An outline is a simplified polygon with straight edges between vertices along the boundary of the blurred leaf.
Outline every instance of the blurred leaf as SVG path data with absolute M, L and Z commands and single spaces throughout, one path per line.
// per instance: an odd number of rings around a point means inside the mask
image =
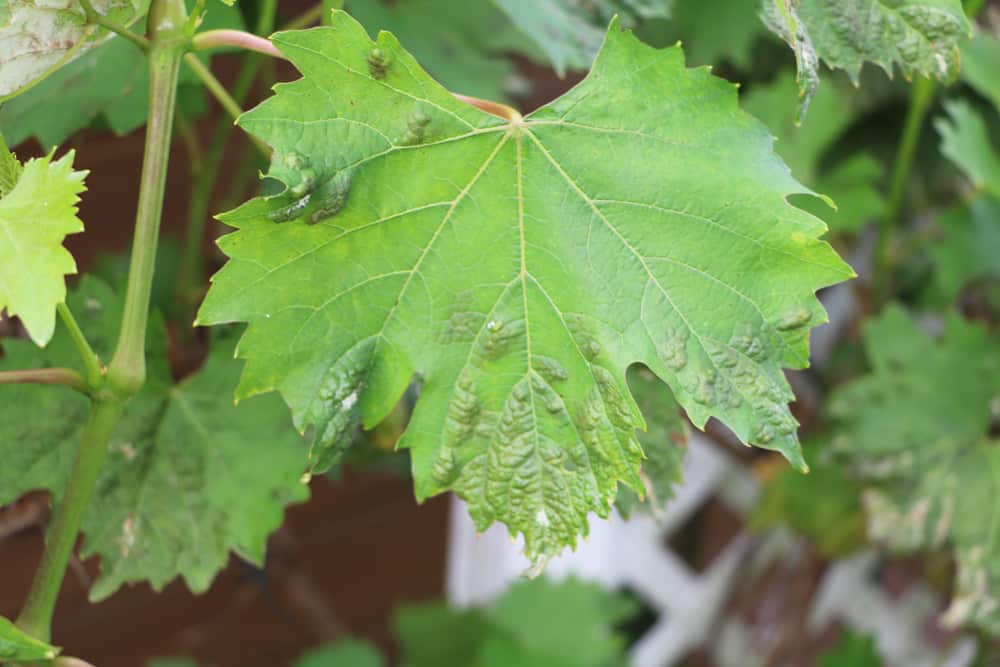
M 981 327 L 953 314 L 946 317 L 944 333 L 936 340 L 925 334 L 899 307 L 892 306 L 866 325 L 864 335 L 872 372 L 834 392 L 829 408 L 838 425 L 831 446 L 835 454 L 870 481 L 864 496 L 870 537 L 903 552 L 947 546 L 953 548 L 958 565 L 956 592 L 944 619 L 948 625 L 972 624 L 992 633 L 1000 632 L 1000 540 L 995 528 L 1000 520 L 1000 444 L 990 439 L 991 424 L 1000 417 L 1000 341 Z
M 1000 281 L 1000 202 L 988 196 L 980 196 L 968 205 L 953 210 L 938 217 L 937 224 L 944 233 L 944 238 L 930 245 L 930 251 L 934 261 L 936 281 L 947 303 L 951 303 L 963 288 L 975 281 L 983 279 Z
M 5 140 L 4 136 L 0 133 L 0 198 L 4 197 L 14 189 L 23 171 L 23 166 L 13 153 L 9 149 Z
M 941 152 L 961 169 L 969 178 L 977 188 L 982 188 L 1000 199 L 1000 154 L 992 144 L 985 118 L 967 102 L 963 100 L 945 101 L 947 116 L 936 119 L 935 126 L 941 137 Z
M 838 208 L 834 209 L 822 201 L 811 197 L 797 197 L 794 204 L 825 220 L 836 233 L 856 232 L 866 222 L 877 217 L 885 206 L 878 186 L 884 175 L 883 166 L 866 152 L 857 152 L 831 166 L 823 165 L 823 156 L 836 145 L 855 117 L 856 112 L 851 95 L 833 81 L 818 89 L 812 101 L 809 114 L 801 126 L 796 126 L 796 111 L 787 101 L 794 93 L 796 84 L 790 71 L 782 71 L 771 85 L 752 87 L 743 98 L 743 107 L 764 122 L 776 137 L 775 150 L 789 165 L 795 177 L 818 193 L 832 199 Z
M 647 430 L 638 432 L 638 438 L 646 457 L 642 463 L 640 475 L 646 487 L 645 497 L 641 499 L 632 489 L 620 486 L 615 502 L 619 512 L 627 518 L 639 508 L 656 514 L 661 511 L 674 495 L 674 487 L 681 482 L 683 460 L 687 450 L 689 427 L 668 386 L 660 380 L 647 368 L 635 366 L 628 371 L 629 387 L 646 421 Z
M 306 458 L 305 447 L 289 422 L 286 409 L 277 396 L 254 398 L 235 407 L 230 398 L 242 365 L 233 359 L 234 337 L 217 336 L 203 368 L 174 385 L 166 361 L 166 336 L 159 318 L 153 318 L 148 335 L 147 385 L 129 403 L 109 445 L 109 452 L 84 519 L 82 556 L 101 555 L 101 573 L 91 590 L 91 599 L 104 599 L 122 584 L 146 580 L 157 590 L 179 575 L 195 593 L 204 591 L 233 551 L 253 563 L 262 564 L 267 536 L 281 524 L 285 505 L 306 499 L 308 490 L 300 481 Z M 87 399 L 73 392 L 34 385 L 0 386 L 0 400 L 20 418 L 0 422 L 0 504 L 9 503 L 32 489 L 46 489 L 60 497 L 89 411 Z M 106 358 L 115 342 L 122 309 L 122 298 L 96 278 L 85 277 L 66 299 L 99 356 Z M 43 351 L 22 340 L 4 340 L 3 369 L 79 365 L 78 356 L 64 329 L 59 329 L 49 346 Z
M 150 300 L 151 307 L 167 316 L 175 310 L 176 283 L 180 258 L 180 245 L 176 239 L 169 237 L 159 239 Z M 119 294 L 124 294 L 127 282 L 131 251 L 113 253 L 105 251 L 99 251 L 93 261 L 89 274 L 106 282 Z
M 21 630 L 6 618 L 0 616 L 0 661 L 23 662 L 47 661 L 52 659 L 60 653 L 60 649 L 32 637 Z
M 46 150 L 61 143 L 69 136 L 103 117 L 116 135 L 123 135 L 140 127 L 147 121 L 148 71 L 145 54 L 135 45 L 125 39 L 115 38 L 91 49 L 30 89 L 0 106 L 0 125 L 12 146 L 35 136 Z M 244 29 L 242 17 L 238 9 L 213 2 L 205 15 L 201 30 L 225 28 Z M 190 97 L 197 79 L 188 67 L 182 66 L 179 79 Z M 194 0 L 186 0 L 190 10 L 194 7 Z M 208 54 L 200 54 L 205 61 Z
M 762 496 L 751 514 L 750 525 L 753 530 L 761 530 L 784 526 L 796 533 L 809 539 L 824 557 L 835 558 L 849 554 L 865 544 L 865 521 L 861 499 L 864 486 L 846 476 L 840 467 L 820 462 L 822 452 L 816 453 L 816 447 L 807 443 L 804 449 L 811 454 L 814 464 L 806 475 L 783 465 L 774 477 L 766 481 Z
M 841 635 L 838 645 L 819 656 L 819 667 L 882 667 L 883 662 L 876 649 L 876 645 L 873 637 L 856 633 L 851 631 L 845 631 Z
M 76 272 L 75 260 L 63 244 L 66 237 L 83 231 L 83 223 L 78 216 L 79 194 L 85 190 L 84 179 L 88 172 L 73 170 L 74 151 L 70 151 L 54 162 L 51 155 L 26 161 L 14 187 L 0 199 L 0 310 L 5 308 L 10 315 L 19 317 L 34 342 L 42 347 L 49 342 L 55 329 L 56 308 L 66 297 L 65 276 Z
M 750 0 L 712 0 L 711 9 L 707 9 L 704 0 L 676 0 L 673 12 L 673 26 L 681 36 L 689 65 L 714 65 L 726 61 L 745 71 L 752 65 L 752 50 L 757 39 L 767 33 L 764 24 L 758 19 L 754 2 Z
M 972 33 L 960 0 L 760 0 L 762 17 L 767 25 L 790 45 L 795 53 L 799 76 L 799 94 L 802 116 L 819 84 L 819 58 L 831 68 L 844 70 L 854 83 L 858 83 L 862 66 L 866 61 L 875 63 L 892 76 L 893 64 L 898 64 L 907 80 L 917 74 L 948 82 L 957 77 L 960 60 L 960 42 Z
M 294 667 L 383 667 L 385 662 L 376 649 L 370 644 L 356 640 L 349 639 L 340 641 L 332 645 L 313 650 L 305 654 L 294 663 Z
M 1000 58 L 1000 39 L 995 35 L 984 30 L 978 30 L 972 40 L 964 44 L 962 50 L 962 59 L 961 78 L 985 97 L 993 102 L 994 106 L 1000 111 Z
M 456 610 L 443 603 L 430 603 L 421 605 L 401 607 L 395 614 L 393 626 L 405 658 L 404 667 L 438 667 L 452 665 L 473 665 L 483 640 L 492 630 L 484 614 L 478 610 Z

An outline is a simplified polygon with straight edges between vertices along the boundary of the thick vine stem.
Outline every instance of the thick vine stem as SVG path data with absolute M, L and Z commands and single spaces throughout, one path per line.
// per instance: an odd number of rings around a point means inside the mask
M 178 74 L 187 40 L 184 30 L 186 15 L 182 0 L 157 0 L 149 16 L 152 45 L 149 55 L 150 85 L 150 101 L 138 206 L 122 323 L 116 348 L 107 372 L 107 387 L 114 393 L 128 397 L 138 391 L 145 382 L 145 341 L 152 281 L 157 247 L 175 106 Z

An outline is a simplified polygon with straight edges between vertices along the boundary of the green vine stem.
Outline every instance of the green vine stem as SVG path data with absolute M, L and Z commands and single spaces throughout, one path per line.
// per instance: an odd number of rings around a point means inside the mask
M 184 62 L 199 79 L 202 84 L 216 99 L 230 117 L 235 120 L 243 113 L 243 109 L 226 88 L 198 58 L 195 54 L 189 53 L 184 56 Z M 269 146 L 252 135 L 248 135 L 253 143 L 263 155 L 270 156 L 271 150 Z
M 85 378 L 87 387 L 91 390 L 97 390 L 103 382 L 103 373 L 98 355 L 93 350 L 68 307 L 65 303 L 59 303 L 57 307 L 57 313 L 68 331 L 73 342 L 79 353 L 86 372 Z
M 105 380 L 94 396 L 90 413 L 72 469 L 54 513 L 45 550 L 17 624 L 34 637 L 47 642 L 51 635 L 51 623 L 57 598 L 74 545 L 113 432 L 129 397 L 139 390 L 145 381 L 145 334 L 173 120 L 179 64 L 188 40 L 184 32 L 186 13 L 183 0 L 154 0 L 149 16 L 150 46 L 149 54 L 150 92 L 149 114 L 134 241 L 124 311 L 117 346 Z
M 77 371 L 67 368 L 44 368 L 35 369 L 0 371 L 0 384 L 27 384 L 31 383 L 40 384 L 64 385 L 77 391 L 86 394 L 89 390 L 86 380 Z
M 125 26 L 111 20 L 99 13 L 93 6 L 89 0 L 79 0 L 80 4 L 84 11 L 87 22 L 96 25 L 103 27 L 108 30 L 119 35 L 135 44 L 142 49 L 148 49 L 150 45 L 148 39 L 131 31 Z
M 192 173 L 195 179 L 188 209 L 188 217 L 179 269 L 176 293 L 178 297 L 177 302 L 182 310 L 179 314 L 181 321 L 192 321 L 197 294 L 204 282 L 202 247 L 208 215 L 209 202 L 217 180 L 220 165 L 233 125 L 227 117 L 221 117 L 216 124 L 201 168 Z M 245 102 L 265 58 L 259 51 L 247 54 L 232 89 L 231 95 L 238 107 Z M 277 8 L 277 0 L 263 0 L 254 32 L 262 38 L 273 31 Z

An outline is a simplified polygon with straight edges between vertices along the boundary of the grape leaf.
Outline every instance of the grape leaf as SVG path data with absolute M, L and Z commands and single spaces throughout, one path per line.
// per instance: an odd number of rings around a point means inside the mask
M 38 640 L 25 633 L 17 627 L 8 619 L 0 617 L 0 660 L 15 662 L 31 662 L 52 660 L 60 653 L 60 649 Z
M 355 1 L 348 4 L 348 11 L 372 33 L 382 29 L 391 31 L 403 42 L 411 46 L 414 55 L 433 76 L 448 88 L 465 94 L 491 99 L 504 98 L 519 87 L 513 62 L 507 57 L 506 52 L 527 52 L 533 56 L 537 47 L 513 26 L 507 16 L 490 2 L 455 3 L 451 0 L 403 0 L 389 5 L 368 0 Z
M 996 596 L 1000 579 L 1000 537 L 994 527 L 1000 519 L 1000 446 L 988 436 L 992 420 L 996 418 L 1000 396 L 1000 341 L 983 328 L 952 314 L 947 318 L 943 335 L 937 341 L 926 335 L 899 307 L 891 307 L 865 327 L 865 344 L 873 372 L 838 390 L 831 399 L 831 412 L 837 421 L 837 434 L 831 443 L 835 452 L 870 482 L 864 500 L 868 513 L 868 535 L 904 552 L 948 546 L 954 549 L 958 565 L 956 593 L 944 620 L 950 624 L 973 623 L 992 633 L 1000 632 L 1000 599 Z
M 977 30 L 972 40 L 964 44 L 962 50 L 962 66 L 960 75 L 962 80 L 967 83 L 992 102 L 996 108 L 1000 111 L 1000 78 L 996 74 L 1000 69 L 1000 39 L 995 35 L 983 30 Z
M 280 196 L 255 199 L 220 218 L 238 230 L 219 241 L 230 260 L 217 275 L 198 316 L 201 324 L 250 321 L 238 351 L 248 362 L 237 392 L 241 397 L 278 389 L 290 404 L 297 427 L 314 429 L 317 468 L 327 466 L 358 419 L 371 428 L 387 415 L 417 372 L 423 390 L 400 446 L 411 449 L 417 498 L 455 489 L 466 501 L 479 528 L 500 520 L 525 537 L 526 552 L 533 560 L 559 552 L 586 531 L 590 511 L 606 517 L 620 481 L 641 492 L 641 449 L 633 431 L 643 423 L 625 384 L 625 368 L 640 361 L 665 381 L 696 426 L 717 415 L 745 440 L 779 452 L 805 468 L 786 403 L 793 397 L 780 369 L 807 365 L 808 328 L 826 319 L 814 291 L 853 274 L 819 236 L 826 226 L 787 203 L 789 194 L 806 192 L 772 153 L 766 129 L 737 108 L 735 87 L 703 70 L 686 70 L 680 48 L 655 50 L 613 25 L 590 75 L 571 92 L 528 116 L 507 122 L 460 103 L 425 74 L 389 32 L 373 43 L 356 20 L 338 12 L 330 28 L 276 34 L 272 40 L 305 76 L 242 117 L 241 125 L 275 147 L 269 176 L 289 186 Z
M 580 3 L 575 0 L 539 0 L 529 8 L 520 0 L 493 0 L 494 4 L 506 14 L 512 22 L 544 52 L 559 76 L 563 76 L 567 69 L 586 69 L 601 46 L 604 32 L 596 24 L 605 23 L 614 16 L 620 16 L 627 25 L 639 18 L 669 17 L 673 0 L 598 0 L 588 3 Z
M 426 603 L 421 605 L 400 607 L 394 614 L 393 628 L 405 658 L 404 667 L 438 667 L 444 665 L 475 665 L 477 654 L 484 640 L 493 630 L 485 612 L 477 609 L 460 610 L 451 608 L 446 603 Z
M 947 82 L 953 81 L 959 71 L 961 41 L 971 35 L 971 28 L 959 0 L 761 0 L 761 14 L 766 24 L 794 49 L 798 66 L 800 98 L 804 110 L 819 84 L 819 58 L 833 69 L 843 69 L 857 86 L 862 65 L 867 61 L 875 63 L 891 76 L 894 64 L 898 64 L 907 80 L 917 74 Z
M 941 137 L 941 152 L 967 175 L 974 185 L 1000 198 L 1000 155 L 992 144 L 985 118 L 968 103 L 962 100 L 952 100 L 945 103 L 946 117 L 936 119 L 935 126 Z
M 930 245 L 929 249 L 934 261 L 936 282 L 947 302 L 951 303 L 963 288 L 977 280 L 989 280 L 1000 281 L 1000 255 L 997 251 L 1000 246 L 1000 202 L 988 196 L 983 195 L 975 199 L 967 205 L 941 215 L 936 222 L 944 234 L 944 238 Z
M 628 487 L 620 486 L 615 503 L 620 513 L 627 518 L 640 509 L 656 514 L 662 511 L 666 504 L 674 495 L 674 487 L 681 482 L 683 458 L 686 453 L 689 436 L 689 428 L 668 388 L 648 369 L 635 366 L 628 371 L 628 386 L 647 424 L 645 432 L 638 433 L 638 440 L 645 454 L 640 475 L 645 488 L 641 497 Z
M 109 37 L 109 32 L 105 29 L 86 22 L 83 9 L 76 0 L 56 0 L 52 2 L 40 3 L 29 0 L 3 0 L 4 11 L 0 19 L 0 100 L 17 94 Z M 148 9 L 149 0 L 93 0 L 94 9 L 112 21 L 126 25 L 142 17 Z
M 280 525 L 284 505 L 305 499 L 308 490 L 299 481 L 306 460 L 299 439 L 287 424 L 287 412 L 276 397 L 257 399 L 234 407 L 228 393 L 237 380 L 240 365 L 232 360 L 233 343 L 217 339 L 202 370 L 173 386 L 166 361 L 165 336 L 161 323 L 150 328 L 147 386 L 130 402 L 109 446 L 109 452 L 83 522 L 83 556 L 101 555 L 101 574 L 91 591 L 92 600 L 104 599 L 124 583 L 148 580 L 157 590 L 179 574 L 196 593 L 205 590 L 232 550 L 254 563 L 262 563 L 266 536 Z M 87 416 L 87 400 L 76 394 L 43 387 L 21 385 L 0 387 L 4 403 L 20 417 L 0 424 L 0 456 L 5 462 L 0 471 L 0 504 L 8 503 L 31 489 L 48 489 L 58 496 L 63 488 Z M 114 343 L 122 302 L 105 284 L 87 276 L 68 300 L 98 354 L 106 354 Z M 23 341 L 6 340 L 3 368 L 15 368 L 74 365 L 76 356 L 69 338 L 60 330 L 47 350 L 39 350 Z
M 18 316 L 31 337 L 39 345 L 44 345 L 51 339 L 55 326 L 56 306 L 66 298 L 65 275 L 76 272 L 75 260 L 62 244 L 66 236 L 83 231 L 83 223 L 77 216 L 78 195 L 85 189 L 83 182 L 87 171 L 73 171 L 74 152 L 70 151 L 54 162 L 51 155 L 30 160 L 23 165 L 23 170 L 12 190 L 0 199 L 0 309 L 5 308 L 10 315 Z
M 294 667 L 382 667 L 386 664 L 375 648 L 365 642 L 349 639 L 340 641 L 334 644 L 309 651 L 294 663 Z
M 146 122 L 149 79 L 145 54 L 134 44 L 124 39 L 110 39 L 88 51 L 21 94 L 0 106 L 0 123 L 13 146 L 35 136 L 46 150 L 60 143 L 101 116 L 115 135 L 123 135 L 140 127 Z M 244 29 L 242 17 L 237 9 L 216 3 L 205 13 L 200 29 Z M 195 115 L 191 97 L 196 95 L 196 102 L 203 102 L 204 93 L 191 69 L 185 66 L 180 69 L 179 80 L 184 94 L 179 94 L 179 103 L 189 117 Z M 195 10 L 195 0 L 187 0 L 188 10 Z M 209 55 L 202 53 L 198 55 L 207 63 Z
M 849 95 L 838 86 L 828 85 L 818 89 L 811 103 L 809 117 L 800 125 L 796 125 L 796 114 L 787 103 L 796 86 L 792 73 L 782 72 L 771 85 L 754 87 L 743 97 L 744 108 L 766 124 L 777 137 L 776 151 L 792 169 L 792 173 L 804 184 L 831 198 L 836 205 L 836 210 L 814 197 L 796 204 L 826 221 L 834 232 L 856 232 L 864 223 L 878 216 L 885 205 L 878 186 L 883 177 L 883 166 L 866 151 L 857 151 L 841 161 L 828 166 L 822 163 L 824 155 L 833 148 L 851 123 L 856 113 Z

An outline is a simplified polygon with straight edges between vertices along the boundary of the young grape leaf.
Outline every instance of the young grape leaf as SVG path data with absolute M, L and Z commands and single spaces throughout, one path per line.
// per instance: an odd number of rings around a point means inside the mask
M 8 619 L 0 617 L 0 660 L 14 662 L 24 662 L 49 661 L 53 659 L 60 653 L 60 649 L 38 640 L 23 632 Z
M 967 205 L 939 216 L 937 223 L 945 237 L 930 245 L 929 249 L 934 261 L 936 282 L 947 302 L 952 303 L 962 289 L 976 280 L 991 280 L 1000 282 L 1000 230 L 1000 202 L 986 195 L 981 195 Z
M 581 70 L 586 68 L 600 48 L 604 31 L 599 27 L 615 16 L 621 16 L 626 25 L 639 18 L 669 17 L 673 0 L 599 0 L 589 3 L 580 3 L 575 0 L 539 0 L 529 8 L 520 0 L 493 0 L 494 4 L 506 14 L 512 22 L 544 52 L 559 76 L 563 76 L 567 69 Z
M 652 372 L 645 368 L 634 366 L 628 370 L 628 386 L 647 425 L 645 432 L 638 432 L 638 439 L 645 455 L 640 474 L 645 488 L 642 496 L 625 486 L 619 487 L 615 504 L 620 513 L 627 518 L 640 509 L 657 515 L 674 495 L 674 487 L 681 482 L 683 460 L 686 453 L 689 436 L 689 427 L 670 391 Z
M 869 536 L 904 552 L 948 546 L 954 549 L 958 565 L 956 593 L 944 620 L 950 624 L 973 623 L 991 633 L 1000 632 L 1000 539 L 993 528 L 1000 517 L 1000 444 L 990 439 L 991 423 L 997 418 L 1000 395 L 1000 341 L 982 327 L 950 314 L 939 341 L 928 337 L 899 307 L 892 307 L 865 327 L 865 344 L 873 372 L 839 389 L 831 399 L 831 412 L 837 421 L 837 433 L 831 444 L 838 455 L 869 480 L 871 488 L 865 493 Z
M 941 137 L 941 152 L 965 173 L 977 188 L 982 189 L 1000 199 L 1000 153 L 993 147 L 985 118 L 968 103 L 962 100 L 953 100 L 945 103 L 945 109 L 948 115 L 937 119 L 934 125 Z
M 961 79 L 993 103 L 1000 112 L 1000 78 L 996 74 L 1000 69 L 1000 38 L 996 35 L 983 30 L 977 30 L 972 40 L 964 44 L 962 50 L 962 58 Z
M 19 317 L 32 339 L 42 347 L 51 339 L 55 326 L 56 306 L 66 298 L 65 275 L 77 272 L 75 261 L 62 244 L 66 236 L 83 231 L 83 223 L 77 216 L 77 205 L 80 193 L 86 189 L 83 183 L 87 171 L 73 171 L 74 152 L 70 151 L 54 162 L 51 155 L 26 161 L 15 186 L 0 199 L 0 309 L 5 308 L 10 315 Z
M 803 111 L 819 84 L 819 58 L 833 69 L 843 69 L 857 86 L 863 62 L 870 60 L 892 76 L 894 64 L 898 64 L 907 80 L 915 74 L 950 82 L 958 75 L 960 60 L 960 42 L 972 34 L 960 0 L 761 0 L 761 14 L 766 24 L 792 47 L 796 54 Z
M 350 639 L 340 641 L 332 645 L 312 650 L 301 657 L 294 663 L 294 667 L 383 667 L 385 663 L 378 651 L 372 646 L 365 642 Z
M 83 9 L 77 0 L 58 0 L 42 3 L 25 0 L 4 0 L 5 11 L 0 20 L 0 101 L 24 91 L 36 82 L 108 38 L 110 33 L 105 29 L 86 22 Z M 149 0 L 92 0 L 94 9 L 109 19 L 123 25 L 127 25 L 141 18 L 148 10 Z
M 275 35 L 273 41 L 304 75 L 240 119 L 241 126 L 275 147 L 269 176 L 288 186 L 282 195 L 255 199 L 220 218 L 238 230 L 219 242 L 229 261 L 215 279 L 198 317 L 201 324 L 250 321 L 238 351 L 248 362 L 237 393 L 242 397 L 278 389 L 291 407 L 297 427 L 315 430 L 314 460 L 326 464 L 359 419 L 369 428 L 387 415 L 417 372 L 423 389 L 401 446 L 411 449 L 416 493 L 422 499 L 454 488 L 466 501 L 479 528 L 500 520 L 525 537 L 527 555 L 536 559 L 559 552 L 586 532 L 589 512 L 607 517 L 619 481 L 643 491 L 638 472 L 643 455 L 633 431 L 644 424 L 625 383 L 625 368 L 640 361 L 665 381 L 696 426 L 717 415 L 746 441 L 780 452 L 804 469 L 788 401 L 793 397 L 780 369 L 808 364 L 808 329 L 826 319 L 814 290 L 850 277 L 853 273 L 819 237 L 826 225 L 785 201 L 793 193 L 807 193 L 775 155 L 765 127 L 737 108 L 735 87 L 703 70 L 687 70 L 680 49 L 655 50 L 613 25 L 589 77 L 567 94 L 528 116 L 505 121 L 460 103 L 430 78 L 389 32 L 372 42 L 358 22 L 339 12 L 330 27 Z
M 45 149 L 60 144 L 77 131 L 86 127 L 102 116 L 113 133 L 123 135 L 140 127 L 146 122 L 149 80 L 146 56 L 135 44 L 123 39 L 110 39 L 88 51 L 21 94 L 0 106 L 0 124 L 13 146 L 35 136 Z M 244 29 L 242 18 L 237 9 L 217 3 L 206 12 L 200 29 Z M 179 95 L 179 102 L 189 116 L 193 115 L 190 101 L 191 95 L 204 96 L 197 79 L 189 67 L 181 67 L 179 78 L 185 95 Z M 189 10 L 195 10 L 194 0 L 187 0 Z M 207 62 L 207 54 L 198 54 Z
M 811 103 L 809 116 L 801 125 L 797 125 L 795 113 L 787 103 L 796 86 L 791 73 L 782 72 L 771 85 L 753 87 L 743 98 L 744 108 L 766 124 L 777 137 L 775 150 L 787 163 L 796 177 L 806 185 L 831 198 L 836 205 L 836 209 L 815 198 L 795 203 L 827 222 L 835 233 L 854 232 L 881 213 L 884 203 L 878 187 L 883 177 L 883 166 L 867 152 L 857 152 L 830 167 L 822 164 L 823 156 L 835 146 L 856 115 L 849 94 L 837 85 L 828 85 L 818 89 Z
M 233 361 L 233 341 L 216 340 L 202 370 L 173 386 L 166 361 L 166 342 L 162 324 L 150 326 L 148 383 L 130 402 L 115 433 L 82 528 L 85 538 L 82 555 L 101 555 L 101 574 L 90 593 L 95 601 L 109 596 L 123 583 L 147 580 L 156 590 L 180 575 L 194 592 L 204 591 L 227 560 L 230 549 L 254 563 L 262 563 L 266 537 L 281 524 L 284 505 L 306 499 L 308 489 L 299 482 L 306 458 L 300 440 L 288 425 L 286 409 L 276 397 L 264 397 L 234 407 L 229 393 L 238 378 L 240 364 Z M 74 393 L 26 384 L 0 387 L 3 403 L 19 415 L 0 424 L 0 504 L 10 502 L 31 489 L 46 489 L 60 496 L 89 410 L 85 399 Z M 122 300 L 101 282 L 87 276 L 69 298 L 70 305 L 98 353 L 106 354 L 114 344 Z M 45 351 L 18 340 L 5 341 L 4 369 L 74 365 L 76 355 L 67 336 L 61 329 Z

